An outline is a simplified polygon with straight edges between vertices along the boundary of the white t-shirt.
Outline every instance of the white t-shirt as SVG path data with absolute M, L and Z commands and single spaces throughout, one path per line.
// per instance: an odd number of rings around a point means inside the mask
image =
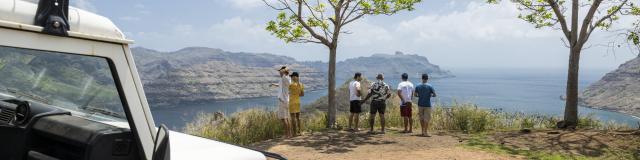
M 289 76 L 285 75 L 287 76 L 283 76 L 279 82 L 279 86 L 278 97 L 281 101 L 288 102 L 289 102 L 289 85 L 291 84 L 291 80 Z
M 357 96 L 357 94 L 356 94 L 360 88 L 360 82 L 356 81 L 352 81 L 349 85 L 350 99 L 351 101 L 356 100 L 361 100 L 361 97 Z
M 401 95 L 403 102 L 411 102 L 411 100 L 413 93 L 415 90 L 414 86 L 411 82 L 407 81 L 402 81 L 404 82 L 399 83 L 397 90 L 399 90 L 401 93 Z

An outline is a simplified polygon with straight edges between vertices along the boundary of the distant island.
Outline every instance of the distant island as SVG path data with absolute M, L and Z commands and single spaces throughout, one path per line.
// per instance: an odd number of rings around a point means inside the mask
M 193 102 L 207 100 L 218 100 L 274 96 L 277 88 L 269 87 L 269 83 L 275 83 L 278 79 L 276 68 L 285 65 L 290 66 L 293 71 L 301 72 L 301 78 L 307 90 L 318 90 L 327 88 L 327 63 L 318 61 L 313 62 L 303 61 L 298 61 L 290 57 L 264 53 L 229 52 L 219 49 L 200 47 L 190 47 L 171 52 L 163 52 L 135 46 L 132 50 L 137 67 L 142 79 L 147 97 L 150 103 L 158 105 L 173 104 L 180 102 Z M 397 71 L 404 71 L 412 74 L 428 72 L 433 78 L 442 78 L 453 77 L 450 71 L 443 70 L 438 66 L 430 63 L 426 57 L 415 55 L 406 55 L 400 52 L 394 54 L 375 54 L 369 57 L 361 57 L 344 60 L 337 63 L 337 80 L 343 80 L 356 72 L 361 72 L 370 77 L 377 73 L 394 74 L 401 74 Z
M 598 109 L 602 109 L 609 110 L 640 116 L 640 56 L 623 64 L 617 69 L 605 75 L 602 79 L 591 85 L 584 91 L 582 93 L 580 97 L 580 101 L 582 105 Z

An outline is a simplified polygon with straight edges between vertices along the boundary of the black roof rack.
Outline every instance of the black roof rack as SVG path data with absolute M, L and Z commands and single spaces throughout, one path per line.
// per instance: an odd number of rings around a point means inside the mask
M 68 36 L 68 32 L 70 28 L 68 21 L 69 0 L 40 0 L 38 4 L 38 8 L 37 9 L 35 18 L 34 25 L 41 26 L 44 28 L 41 32 L 48 34 L 60 36 Z

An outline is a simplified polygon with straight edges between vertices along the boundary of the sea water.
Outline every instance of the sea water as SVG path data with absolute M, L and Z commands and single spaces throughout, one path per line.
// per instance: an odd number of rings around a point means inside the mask
M 435 103 L 446 105 L 456 102 L 477 104 L 479 107 L 501 109 L 506 112 L 520 112 L 532 114 L 543 114 L 557 116 L 562 116 L 564 112 L 564 102 L 560 97 L 565 94 L 566 78 L 566 71 L 560 70 L 484 70 L 479 69 L 475 70 L 454 70 L 455 78 L 435 79 L 429 81 L 434 87 L 438 96 L 434 99 Z M 274 97 L 253 98 L 215 101 L 207 101 L 184 103 L 167 107 L 151 108 L 156 124 L 164 124 L 175 130 L 180 130 L 200 113 L 209 113 L 219 111 L 228 115 L 243 110 L 253 108 L 262 108 L 274 111 L 278 100 Z M 639 119 L 629 115 L 615 112 L 579 107 L 579 115 L 587 115 L 591 114 L 603 121 L 613 121 L 619 123 L 627 124 L 632 127 L 637 127 Z M 579 86 L 581 90 L 600 79 L 608 71 L 600 70 L 583 70 L 580 74 Z M 308 104 L 327 94 L 326 89 L 316 91 L 309 91 L 300 99 L 303 105 Z M 394 89 L 400 81 L 400 75 L 385 75 L 385 81 Z M 410 73 L 410 81 L 417 85 L 421 81 L 418 73 Z M 339 77 L 336 84 L 342 84 L 348 79 Z M 373 79 L 376 75 L 364 75 L 369 79 Z

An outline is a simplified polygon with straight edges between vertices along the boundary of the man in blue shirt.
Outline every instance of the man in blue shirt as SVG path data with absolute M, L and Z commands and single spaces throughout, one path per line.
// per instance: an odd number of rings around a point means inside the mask
M 436 97 L 436 94 L 434 89 L 431 85 L 427 83 L 428 79 L 428 75 L 423 73 L 422 78 L 422 83 L 416 86 L 415 93 L 414 95 L 420 99 L 418 101 L 420 122 L 422 129 L 422 136 L 426 137 L 430 137 L 430 134 L 428 132 L 428 128 L 431 117 L 431 108 L 432 106 L 431 101 L 431 97 Z

